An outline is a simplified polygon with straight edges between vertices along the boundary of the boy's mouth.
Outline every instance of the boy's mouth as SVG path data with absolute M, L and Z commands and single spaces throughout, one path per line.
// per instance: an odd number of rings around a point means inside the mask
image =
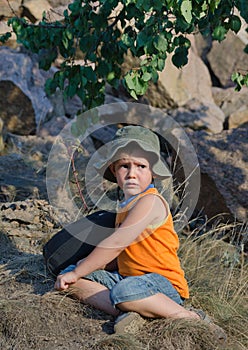
M 126 183 L 124 187 L 136 187 L 139 185 L 133 182 L 129 182 L 127 183 Z

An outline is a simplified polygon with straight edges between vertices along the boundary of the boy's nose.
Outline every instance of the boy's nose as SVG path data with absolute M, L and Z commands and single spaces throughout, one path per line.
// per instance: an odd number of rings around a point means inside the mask
M 128 173 L 128 178 L 134 178 L 135 176 L 135 169 L 132 167 L 130 167 Z

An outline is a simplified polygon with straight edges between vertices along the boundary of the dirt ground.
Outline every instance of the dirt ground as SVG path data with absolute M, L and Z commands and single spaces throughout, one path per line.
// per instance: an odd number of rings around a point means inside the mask
M 8 236 L 2 230 L 0 238 L 0 349 L 7 350 L 85 350 L 89 349 L 98 350 L 134 349 L 157 350 L 165 349 L 172 350 L 214 350 L 218 349 L 235 350 L 245 350 L 248 346 L 247 328 L 248 324 L 247 286 L 248 268 L 242 256 L 238 256 L 236 248 L 224 242 L 203 238 L 199 241 L 188 238 L 183 241 L 180 252 L 183 265 L 187 265 L 186 272 L 191 291 L 190 303 L 207 311 L 225 330 L 228 336 L 227 343 L 223 344 L 217 341 L 209 327 L 200 321 L 180 320 L 175 321 L 167 320 L 148 320 L 143 328 L 137 334 L 115 335 L 113 331 L 113 317 L 83 304 L 67 295 L 53 290 L 54 279 L 46 270 L 41 252 L 42 246 L 37 248 L 37 253 L 29 253 L 18 250 Z

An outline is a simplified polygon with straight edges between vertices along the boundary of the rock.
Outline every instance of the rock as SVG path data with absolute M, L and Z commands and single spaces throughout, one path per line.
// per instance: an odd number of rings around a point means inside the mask
M 139 97 L 139 103 L 148 104 L 154 107 L 163 108 L 176 108 L 177 104 L 172 98 L 167 91 L 165 87 L 159 80 L 156 84 L 150 83 L 147 91 L 144 96 Z M 109 93 L 117 97 L 126 102 L 136 102 L 128 93 L 120 83 L 120 85 L 117 90 L 112 88 L 107 85 L 106 88 L 106 93 Z M 125 57 L 125 59 L 121 67 L 123 76 L 131 69 L 136 67 L 140 64 L 140 60 L 138 58 L 134 58 L 129 52 Z
M 202 128 L 214 133 L 218 133 L 223 129 L 224 115 L 222 111 L 215 104 L 212 94 L 211 88 L 212 84 L 210 75 L 206 66 L 198 56 L 194 47 L 194 40 L 191 38 L 193 47 L 189 53 L 189 61 L 187 65 L 180 70 L 173 65 L 170 58 L 166 63 L 166 68 L 160 73 L 160 80 L 169 95 L 178 106 L 186 108 L 183 113 L 179 113 L 178 119 L 182 121 L 182 125 L 185 125 L 184 118 L 185 114 L 189 117 L 186 123 L 189 127 L 201 129 Z M 171 114 L 177 114 L 174 110 Z
M 43 12 L 49 11 L 51 8 L 51 6 L 48 1 L 44 0 L 39 0 L 39 6 L 37 6 L 37 1 L 35 0 L 23 0 L 22 3 L 23 15 L 28 18 L 33 22 L 34 22 L 38 20 L 42 20 Z
M 68 6 L 61 6 L 52 8 L 48 11 L 46 11 L 46 17 L 49 21 L 50 22 L 60 21 L 64 19 L 64 14 L 63 16 L 64 11 L 68 9 Z
M 241 18 L 241 22 L 242 24 L 240 29 L 238 33 L 237 34 L 238 38 L 246 45 L 248 44 L 248 39 L 247 24 L 243 18 Z M 237 15 L 239 15 L 238 13 Z
M 0 118 L 4 121 L 4 125 L 7 131 L 21 135 L 25 135 L 34 134 L 36 130 L 35 113 L 30 98 L 25 94 L 22 91 L 19 87 L 9 80 L 0 81 L 0 92 L 1 90 L 0 99 Z
M 60 6 L 66 6 L 70 4 L 71 2 L 71 0 L 48 0 L 48 1 L 52 8 L 56 8 Z
M 57 20 L 59 21 L 63 19 L 64 17 L 64 15 L 63 14 L 66 9 L 68 9 L 68 5 L 73 1 L 70 0 L 48 0 L 48 4 L 49 2 L 51 9 L 45 13 L 48 20 L 52 22 Z
M 0 47 L 0 80 L 2 87 L 0 95 L 2 96 L 4 92 L 6 84 L 12 85 L 16 94 L 20 91 L 19 96 L 14 99 L 14 104 L 18 103 L 18 99 L 25 95 L 26 97 L 25 114 L 29 109 L 30 113 L 22 116 L 23 110 L 18 107 L 16 107 L 19 111 L 19 115 L 14 115 L 14 120 L 18 123 L 18 119 L 25 121 L 28 117 L 34 119 L 33 124 L 29 123 L 26 127 L 29 132 L 31 127 L 38 128 L 40 124 L 46 119 L 47 114 L 52 112 L 52 106 L 45 93 L 44 86 L 46 78 L 39 69 L 37 62 L 28 55 L 18 50 L 14 50 L 7 47 Z M 8 116 L 8 110 L 6 111 L 3 103 L 1 106 L 2 113 L 6 113 Z M 23 125 L 24 131 L 26 126 Z M 8 83 L 5 82 L 12 82 Z
M 159 81 L 155 84 L 150 84 L 146 93 L 144 97 L 148 100 L 150 105 L 157 108 L 172 109 L 177 108 L 178 106 L 177 102 L 172 98 L 161 81 Z
M 34 199 L 28 199 L 24 201 L 15 201 L 11 203 L 6 203 L 0 204 L 0 219 L 2 224 L 2 230 L 6 232 L 8 236 L 17 248 L 22 251 L 35 253 L 40 252 L 43 245 L 58 229 L 60 227 L 58 218 L 53 208 L 46 200 Z
M 6 133 L 6 131 L 4 127 L 4 123 L 2 119 L 0 117 L 0 156 L 3 151 L 5 147 Z
M 16 41 L 16 37 L 15 33 L 11 33 L 11 37 L 9 38 L 7 42 L 4 43 L 4 46 L 8 46 L 9 47 L 14 48 L 18 47 L 18 43 Z M 0 23 L 0 35 L 2 35 L 8 32 L 11 32 L 11 26 L 10 28 L 7 24 L 7 21 L 1 20 Z M 1 44 L 0 42 L 0 46 L 3 46 L 2 42 Z
M 48 135 L 54 136 L 58 135 L 63 128 L 70 122 L 70 119 L 64 116 L 57 116 L 59 117 L 54 117 L 52 118 L 48 121 L 41 125 L 38 135 L 41 137 L 45 137 Z
M 45 173 L 45 167 L 54 138 L 47 136 L 46 139 L 35 137 L 37 136 L 18 136 L 9 134 L 8 137 L 7 151 L 12 152 L 11 154 L 2 155 L 0 158 L 0 202 L 7 202 L 15 200 L 24 200 L 27 198 L 37 198 L 46 199 L 47 195 L 44 171 Z
M 210 50 L 212 46 L 212 38 L 209 36 L 206 37 L 206 36 L 201 35 L 201 33 L 197 33 L 194 35 L 195 43 L 195 48 L 199 57 L 200 57 L 206 65 L 207 61 L 207 55 Z
M 221 132 L 223 128 L 224 118 L 224 113 L 213 103 L 206 101 L 202 102 L 195 100 L 190 100 L 184 107 L 180 107 L 176 109 L 168 111 L 169 114 L 174 117 L 175 120 L 182 126 L 186 128 L 188 127 L 194 130 L 205 130 L 212 133 L 217 133 Z
M 176 68 L 171 61 L 171 56 L 167 59 L 165 69 L 161 72 L 159 77 L 161 82 L 171 97 L 179 106 L 183 106 L 190 100 L 195 99 L 200 101 L 205 100 L 212 100 L 211 79 L 208 70 L 206 66 L 203 62 L 198 56 L 195 50 L 192 47 L 189 52 L 189 57 L 188 64 L 181 69 Z M 192 40 L 194 46 L 194 42 L 192 38 Z
M 77 95 L 72 98 L 69 99 L 69 98 L 64 101 L 64 105 L 65 113 L 66 116 L 74 117 L 80 109 L 81 111 L 82 109 L 82 102 L 80 98 Z
M 248 109 L 243 109 L 245 110 L 239 110 L 235 112 L 234 112 L 229 116 L 228 121 L 228 128 L 230 129 L 239 127 L 243 127 L 248 126 Z
M 7 0 L 9 1 L 4 0 L 0 0 L 0 18 L 3 17 L 4 17 L 8 18 L 13 16 L 13 10 L 17 16 L 20 15 L 20 7 L 22 3 L 22 0 Z
M 202 176 L 202 180 L 201 191 L 198 204 L 198 211 L 203 208 L 208 217 L 211 218 L 218 214 L 226 213 L 228 218 L 236 219 L 245 222 L 248 218 L 248 168 L 247 164 L 248 160 L 247 156 L 248 154 L 248 127 L 223 131 L 221 134 L 211 135 L 203 131 L 198 131 L 190 134 L 190 138 L 195 148 L 200 164 Z
M 234 91 L 234 88 L 229 88 L 225 89 L 214 87 L 212 88 L 214 100 L 216 104 L 221 108 L 225 115 L 228 128 L 233 128 L 237 127 L 242 126 L 248 122 L 248 98 L 247 100 L 248 92 L 248 87 L 243 87 L 240 92 Z
M 211 49 L 207 56 L 208 61 L 211 68 L 214 74 L 218 79 L 222 87 L 227 87 L 234 86 L 234 84 L 231 80 L 231 74 L 240 69 L 244 72 L 248 70 L 248 56 L 243 52 L 245 45 L 236 35 L 229 31 L 226 38 L 223 42 L 217 43 L 219 42 L 214 41 Z

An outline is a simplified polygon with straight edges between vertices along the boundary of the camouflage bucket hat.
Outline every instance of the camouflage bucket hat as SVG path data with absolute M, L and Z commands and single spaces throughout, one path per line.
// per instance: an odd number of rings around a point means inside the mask
M 128 146 L 135 143 L 142 149 L 152 155 L 153 159 L 151 168 L 153 173 L 157 178 L 162 179 L 167 178 L 172 176 L 167 166 L 161 157 L 160 152 L 160 146 L 159 139 L 156 134 L 149 129 L 139 126 L 134 126 L 130 125 L 122 128 L 117 131 L 112 141 L 111 141 L 104 146 L 104 152 L 101 150 L 102 157 L 94 166 L 99 173 L 106 179 L 112 182 L 116 182 L 116 180 L 109 168 L 110 164 L 119 159 L 118 154 Z

